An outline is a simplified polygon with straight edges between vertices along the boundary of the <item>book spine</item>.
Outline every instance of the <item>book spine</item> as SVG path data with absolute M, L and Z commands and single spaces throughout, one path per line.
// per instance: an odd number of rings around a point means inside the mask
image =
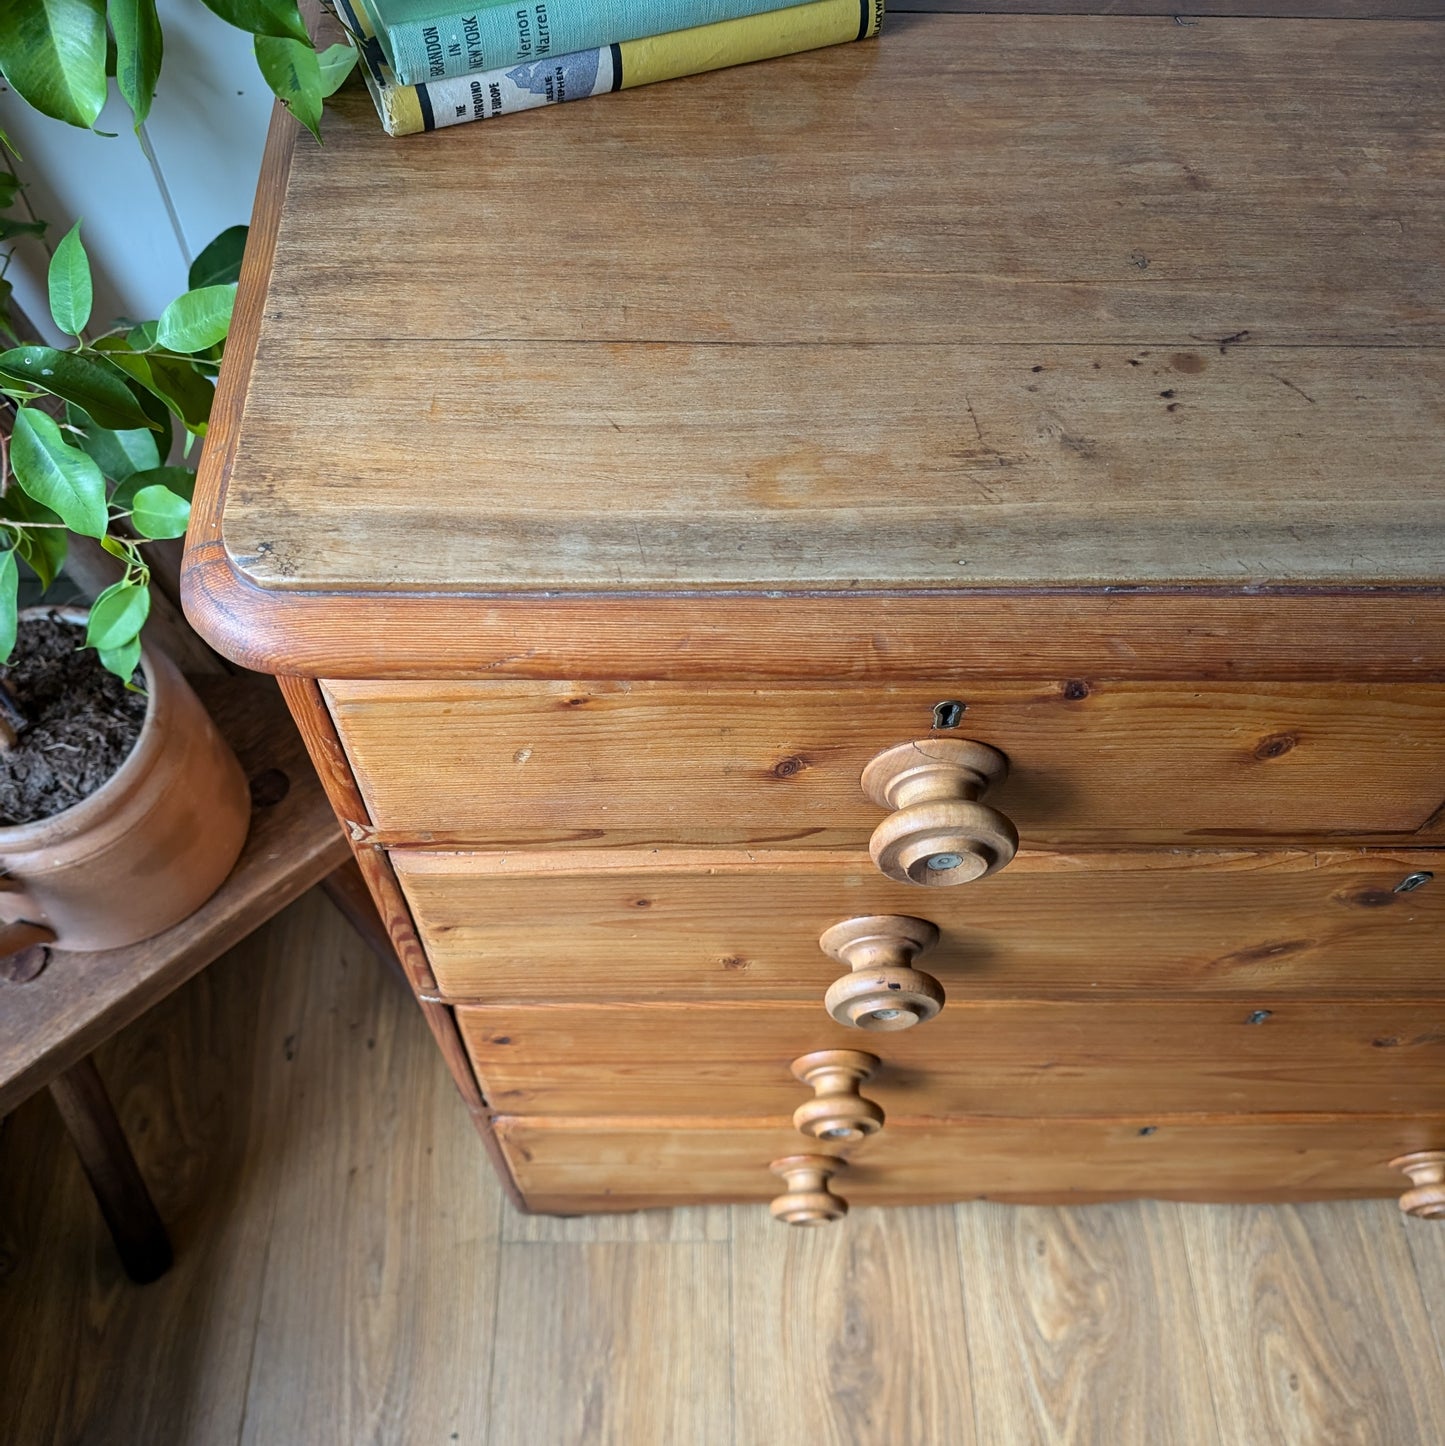
M 713 24 L 777 9 L 779 0 L 519 0 L 515 2 L 443 15 L 432 21 L 390 25 L 381 37 L 395 79 L 402 84 L 422 84 L 598 49 L 633 39 Z
M 385 131 L 397 137 L 713 70 L 865 38 L 876 34 L 882 23 L 884 0 L 814 0 L 784 9 L 597 48 L 550 60 L 416 86 L 399 86 L 373 64 L 363 69 Z

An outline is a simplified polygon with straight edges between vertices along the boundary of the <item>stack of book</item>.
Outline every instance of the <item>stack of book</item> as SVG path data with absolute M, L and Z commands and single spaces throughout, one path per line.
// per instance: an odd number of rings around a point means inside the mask
M 396 137 L 755 61 L 872 37 L 881 25 L 885 0 L 819 0 L 780 6 L 777 0 L 485 0 L 458 12 L 454 0 L 338 0 L 341 16 L 361 56 L 363 72 L 385 130 Z

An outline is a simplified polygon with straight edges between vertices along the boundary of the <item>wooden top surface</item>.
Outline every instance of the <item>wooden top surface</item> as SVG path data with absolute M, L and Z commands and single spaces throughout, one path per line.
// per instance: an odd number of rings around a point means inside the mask
M 157 937 L 126 948 L 80 954 L 52 949 L 44 970 L 27 983 L 0 980 L 0 1117 L 152 1006 L 314 884 L 345 862 L 351 853 L 299 737 L 272 682 L 252 678 L 208 677 L 191 680 L 238 756 L 258 798 L 242 857 L 216 895 L 186 920 Z
M 344 97 L 324 146 L 295 145 L 224 507 L 222 539 L 239 573 L 262 589 L 429 591 L 922 588 L 1115 584 L 1420 584 L 1445 576 L 1444 30 L 1437 22 L 895 15 L 880 40 L 396 143 L 380 134 L 363 93 Z

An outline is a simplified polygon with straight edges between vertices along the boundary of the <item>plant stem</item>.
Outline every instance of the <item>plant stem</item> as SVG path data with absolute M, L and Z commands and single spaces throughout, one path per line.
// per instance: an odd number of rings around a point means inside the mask
M 20 734 L 28 725 L 28 721 L 19 707 L 8 680 L 0 678 L 0 750 L 7 751 L 18 744 Z

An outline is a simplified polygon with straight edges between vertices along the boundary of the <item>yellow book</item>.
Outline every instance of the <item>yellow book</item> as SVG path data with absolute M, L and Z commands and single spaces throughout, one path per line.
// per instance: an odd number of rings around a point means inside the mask
M 362 0 L 339 0 L 363 60 L 363 73 L 386 132 L 394 136 L 408 135 L 689 75 L 871 37 L 877 33 L 883 20 L 884 0 L 817 0 L 759 14 L 415 86 L 398 85 L 390 75 Z

